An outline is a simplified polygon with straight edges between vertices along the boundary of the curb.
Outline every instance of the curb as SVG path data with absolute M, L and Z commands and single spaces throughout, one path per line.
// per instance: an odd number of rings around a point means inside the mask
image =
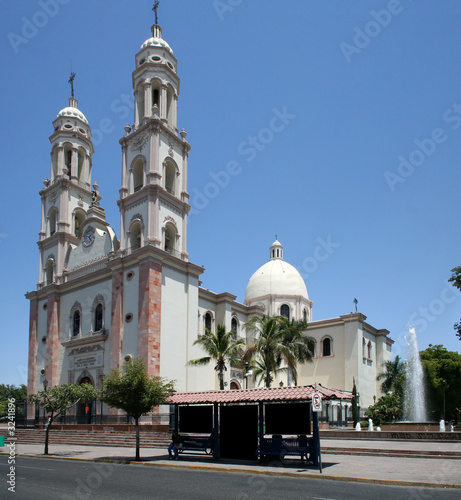
M 217 471 L 259 475 L 293 477 L 311 479 L 321 479 L 339 481 L 396 486 L 430 488 L 434 489 L 439 488 L 461 489 L 461 484 L 447 483 L 433 483 L 418 481 L 395 480 L 345 476 L 341 476 L 320 474 L 314 474 L 306 472 L 292 472 L 263 470 L 248 468 L 234 468 L 228 467 L 186 464 L 187 463 L 157 463 L 129 460 L 68 457 L 64 457 L 49 455 L 17 454 L 16 456 L 35 458 L 41 458 L 59 460 L 71 460 L 85 462 L 95 462 L 138 465 L 154 467 L 173 467 L 205 471 Z M 8 453 L 0 452 L 0 455 L 8 455 Z

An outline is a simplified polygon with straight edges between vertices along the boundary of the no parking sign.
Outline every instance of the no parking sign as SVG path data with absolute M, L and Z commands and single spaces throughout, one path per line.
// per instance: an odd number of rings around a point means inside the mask
M 322 409 L 322 398 L 321 393 L 320 393 L 317 391 L 313 393 L 312 398 L 312 410 L 315 412 L 320 412 Z

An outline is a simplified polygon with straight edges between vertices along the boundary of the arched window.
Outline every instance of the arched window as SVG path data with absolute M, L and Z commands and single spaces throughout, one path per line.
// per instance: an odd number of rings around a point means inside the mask
M 77 210 L 74 215 L 74 234 L 76 237 L 81 238 L 82 236 L 81 230 L 81 226 L 83 222 L 85 219 L 85 213 L 81 210 Z
M 331 351 L 332 344 L 331 339 L 328 337 L 326 337 L 322 342 L 322 356 L 326 357 L 327 356 L 331 356 L 332 349 Z
M 211 331 L 212 325 L 212 318 L 211 313 L 207 312 L 205 315 L 204 320 L 205 334 L 207 329 Z
M 130 233 L 130 248 L 132 251 L 137 249 L 141 247 L 141 225 L 138 221 L 132 225 Z
M 281 307 L 280 312 L 281 316 L 282 316 L 289 320 L 290 318 L 290 309 L 288 305 L 287 304 L 283 304 Z
M 161 105 L 161 83 L 157 80 L 153 80 L 152 83 L 152 105 L 157 105 L 160 115 Z
M 370 361 L 372 358 L 372 345 L 371 341 L 368 341 L 367 348 L 367 356 Z
M 362 355 L 365 360 L 367 354 L 366 349 L 366 342 L 365 338 L 362 338 Z
M 54 208 L 50 210 L 48 218 L 49 222 L 48 221 L 49 229 L 49 236 L 51 236 L 56 232 L 56 228 L 57 210 Z
M 133 187 L 133 192 L 137 192 L 138 191 L 143 187 L 144 183 L 144 162 L 142 158 L 139 158 L 134 164 L 132 169 Z
M 94 331 L 97 332 L 101 331 L 103 328 L 103 308 L 102 304 L 98 304 L 95 309 L 94 314 Z
M 165 178 L 165 188 L 167 192 L 173 195 L 175 194 L 175 190 L 176 170 L 175 166 L 172 162 L 168 161 L 165 164 L 164 172 Z
M 308 321 L 308 312 L 306 308 L 304 308 L 303 313 L 303 320 L 306 324 Z
M 231 321 L 231 327 L 232 335 L 234 340 L 237 339 L 238 331 L 238 323 L 236 318 L 234 316 Z
M 73 154 L 72 150 L 72 146 L 69 142 L 64 145 L 64 163 L 67 170 L 67 175 L 70 179 L 71 178 L 73 166 L 72 163 L 72 154 Z
M 75 336 L 79 335 L 80 333 L 80 311 L 76 310 L 73 315 L 72 323 L 72 335 Z
M 46 285 L 51 285 L 54 281 L 54 263 L 53 259 L 49 259 L 46 264 L 45 273 L 46 271 Z
M 175 254 L 176 238 L 176 229 L 173 224 L 169 223 L 165 225 L 165 233 L 164 250 L 171 254 Z

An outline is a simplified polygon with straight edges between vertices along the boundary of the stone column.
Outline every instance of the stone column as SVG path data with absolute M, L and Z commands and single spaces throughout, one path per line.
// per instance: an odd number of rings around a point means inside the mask
M 152 114 L 152 86 L 150 81 L 145 81 L 144 84 L 144 117 L 150 117 Z
M 166 120 L 167 118 L 167 85 L 163 84 L 161 86 L 160 113 L 159 112 L 160 118 Z
M 162 276 L 162 266 L 150 260 L 140 263 L 139 270 L 138 323 L 138 348 L 137 357 L 142 358 L 146 364 L 147 370 L 149 376 L 160 376 L 160 341 L 161 319 L 161 298 Z
M 73 147 L 72 149 L 71 166 L 70 164 L 69 178 L 74 181 L 78 181 L 78 149 Z
M 61 177 L 63 175 L 64 159 L 64 150 L 63 146 L 58 146 L 57 151 L 58 151 L 57 160 L 57 177 Z
M 59 335 L 59 297 L 55 294 L 51 294 L 48 299 L 47 306 L 47 332 L 46 355 L 46 371 L 45 375 L 48 381 L 48 386 L 52 387 L 60 384 L 59 357 L 60 342 Z
M 138 127 L 139 125 L 139 110 L 138 105 L 139 107 L 138 98 L 138 90 L 135 90 L 134 93 L 134 101 L 135 99 L 134 106 L 134 121 L 135 127 Z

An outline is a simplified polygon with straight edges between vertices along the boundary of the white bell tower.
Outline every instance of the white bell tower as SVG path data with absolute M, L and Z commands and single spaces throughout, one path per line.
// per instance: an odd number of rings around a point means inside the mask
M 157 23 L 151 27 L 152 37 L 146 40 L 135 57 L 136 68 L 133 72 L 133 87 L 135 100 L 134 125 L 125 127 L 126 134 L 120 141 L 122 148 L 122 184 L 118 203 L 121 214 L 121 250 L 127 254 L 147 245 L 151 245 L 179 259 L 188 261 L 187 244 L 187 215 L 190 209 L 187 187 L 187 163 L 190 146 L 186 140 L 186 134 L 183 129 L 178 136 L 177 119 L 177 105 L 180 81 L 177 75 L 177 61 L 170 46 L 162 37 L 162 29 Z
M 53 122 L 54 132 L 50 137 L 51 147 L 51 156 L 50 177 L 44 180 L 44 187 L 40 193 L 42 201 L 41 228 L 39 235 L 40 262 L 38 288 L 61 282 L 66 254 L 71 245 L 77 246 L 82 238 L 81 225 L 85 218 L 88 209 L 92 201 L 91 180 L 92 155 L 94 151 L 91 139 L 91 129 L 85 116 L 78 108 L 78 103 L 74 96 L 73 81 L 76 75 L 72 73 L 69 80 L 72 90 L 69 105 L 60 111 Z

